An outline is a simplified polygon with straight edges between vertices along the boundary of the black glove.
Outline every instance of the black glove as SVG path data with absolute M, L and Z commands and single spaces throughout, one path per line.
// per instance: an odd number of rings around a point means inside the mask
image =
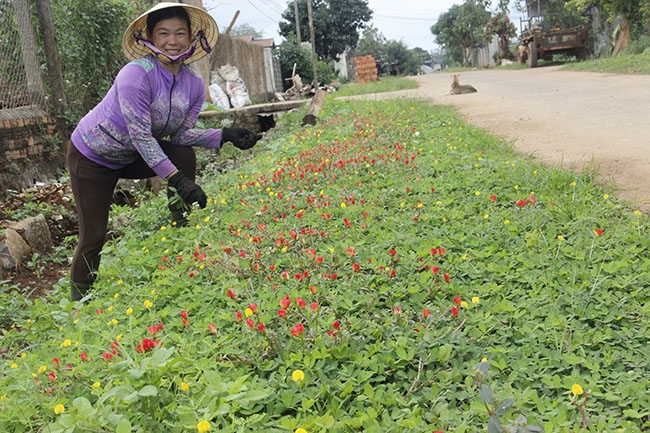
M 207 197 L 202 188 L 179 171 L 169 178 L 168 181 L 169 186 L 173 187 L 188 205 L 197 202 L 202 209 L 206 207 L 207 201 Z
M 253 147 L 256 143 L 256 142 L 262 138 L 262 134 L 259 134 L 244 128 L 222 128 L 222 143 L 230 142 L 236 147 L 242 150 L 245 150 Z

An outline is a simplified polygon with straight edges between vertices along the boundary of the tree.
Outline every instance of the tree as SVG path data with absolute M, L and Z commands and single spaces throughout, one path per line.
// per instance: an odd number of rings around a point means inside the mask
M 372 17 L 372 12 L 368 7 L 367 0 L 312 0 L 313 22 L 315 37 L 315 50 L 319 58 L 323 60 L 338 60 L 340 55 L 348 48 L 356 47 L 359 40 L 359 32 Z M 296 24 L 294 4 L 292 1 L 282 15 L 282 20 L 279 24 L 280 35 L 286 38 L 296 34 Z M 305 41 L 309 40 L 310 35 L 302 29 L 308 29 L 307 0 L 293 0 L 298 2 L 298 10 L 301 38 Z
M 419 73 L 421 64 L 419 57 L 413 50 L 409 50 L 403 42 L 391 40 L 387 43 L 386 52 L 387 56 L 391 65 L 396 65 L 392 70 L 392 73 L 398 73 L 401 75 L 415 75 Z
M 638 39 L 639 37 L 646 36 L 650 33 L 650 1 L 646 0 L 569 0 L 567 3 L 567 8 L 580 13 L 590 6 L 596 6 L 604 12 L 606 20 L 611 21 L 617 17 L 621 17 L 629 23 L 632 39 Z
M 377 60 L 381 59 L 382 57 L 386 55 L 386 46 L 388 42 L 384 35 L 376 28 L 372 25 L 363 29 L 362 35 L 359 41 L 357 49 L 357 54 L 361 56 L 371 55 Z
M 469 49 L 478 46 L 482 46 L 483 42 L 484 29 L 491 15 L 487 8 L 487 0 L 466 0 L 462 5 L 454 5 L 446 12 L 440 15 L 438 21 L 431 28 L 431 32 L 436 38 L 436 42 L 445 48 L 454 61 L 465 64 L 469 64 Z
M 231 30 L 230 35 L 235 36 L 245 36 L 250 35 L 255 38 L 260 39 L 264 37 L 264 30 L 260 31 L 256 29 L 247 23 L 236 26 Z
M 486 25 L 485 30 L 485 40 L 488 41 L 492 39 L 493 35 L 496 35 L 498 40 L 499 56 L 502 59 L 512 59 L 514 57 L 509 48 L 510 39 L 517 35 L 517 30 L 510 20 L 507 14 L 501 11 L 493 15 Z

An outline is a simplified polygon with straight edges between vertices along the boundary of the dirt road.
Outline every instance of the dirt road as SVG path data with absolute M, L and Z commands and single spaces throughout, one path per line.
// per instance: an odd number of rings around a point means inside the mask
M 401 97 L 424 97 L 436 103 L 454 106 L 469 123 L 487 130 L 509 141 L 514 141 L 514 147 L 546 163 L 578 170 L 587 165 L 597 168 L 602 182 L 615 186 L 617 195 L 630 202 L 635 209 L 650 210 L 650 75 L 637 76 L 563 71 L 555 66 L 516 70 L 484 70 L 463 72 L 460 77 L 461 84 L 470 84 L 478 89 L 478 93 L 462 95 L 447 95 L 451 79 L 449 74 L 443 73 L 413 77 L 421 86 L 415 91 L 398 92 Z

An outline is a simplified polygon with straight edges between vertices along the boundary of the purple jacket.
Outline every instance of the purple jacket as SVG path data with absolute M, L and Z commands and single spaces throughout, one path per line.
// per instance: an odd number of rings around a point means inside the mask
M 202 78 L 187 66 L 183 64 L 176 75 L 162 67 L 151 54 L 126 64 L 119 72 L 112 86 L 101 102 L 82 118 L 73 132 L 71 139 L 73 144 L 84 156 L 101 165 L 114 169 L 119 169 L 135 161 L 140 155 L 157 175 L 164 178 L 171 174 L 176 168 L 158 145 L 158 140 L 168 136 L 172 144 L 182 146 L 198 146 L 216 149 L 221 148 L 221 129 L 196 129 L 196 124 L 205 96 L 205 88 Z

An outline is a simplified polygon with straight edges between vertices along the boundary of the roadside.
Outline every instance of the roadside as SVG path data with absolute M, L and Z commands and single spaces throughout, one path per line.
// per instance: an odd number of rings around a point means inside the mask
M 587 166 L 597 169 L 601 183 L 613 185 L 619 197 L 629 202 L 632 207 L 646 212 L 650 210 L 650 122 L 647 117 L 650 112 L 650 75 L 621 75 L 617 74 L 564 71 L 559 66 L 509 70 L 498 69 L 461 72 L 460 83 L 473 85 L 479 92 L 465 95 L 448 95 L 451 78 L 449 74 L 441 73 L 412 77 L 421 87 L 417 89 L 383 94 L 361 96 L 365 98 L 380 99 L 399 97 L 428 99 L 434 103 L 454 106 L 468 123 L 487 130 L 513 144 L 515 148 L 536 158 L 542 162 L 577 170 Z

